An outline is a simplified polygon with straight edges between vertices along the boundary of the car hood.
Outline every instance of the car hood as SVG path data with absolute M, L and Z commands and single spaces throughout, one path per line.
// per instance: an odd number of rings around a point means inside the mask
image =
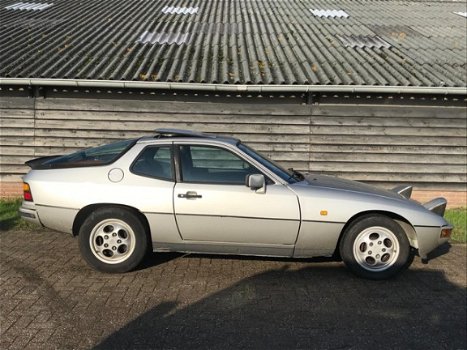
M 363 194 L 379 196 L 394 199 L 403 200 L 407 200 L 402 196 L 397 193 L 359 182 L 339 178 L 331 176 L 310 174 L 307 174 L 304 181 L 301 184 L 307 185 L 313 187 L 325 188 L 342 191 L 362 193 Z

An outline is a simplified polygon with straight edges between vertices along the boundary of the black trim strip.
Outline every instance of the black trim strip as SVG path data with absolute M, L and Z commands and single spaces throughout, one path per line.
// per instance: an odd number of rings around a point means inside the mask
M 437 226 L 421 225 L 414 225 L 414 227 L 430 228 L 441 228 L 441 226 Z
M 278 221 L 283 221 L 310 222 L 321 223 L 340 224 L 346 224 L 346 222 L 323 221 L 315 220 L 310 220 L 290 219 L 280 218 L 258 217 L 237 216 L 229 215 L 222 215 L 200 214 L 193 214 L 179 213 L 174 214 L 177 216 L 179 215 L 182 216 L 200 216 L 219 217 L 247 219 L 273 220 Z
M 168 213 L 164 212 L 141 212 L 144 214 L 150 214 L 165 215 L 174 215 L 173 212 Z
M 270 220 L 275 221 L 312 222 L 319 223 L 342 224 L 346 224 L 346 222 L 323 221 L 317 220 L 311 220 L 289 219 L 281 218 L 259 217 L 236 216 L 232 215 L 222 215 L 200 214 L 193 214 L 179 213 L 175 213 L 176 216 L 180 215 L 181 216 L 196 216 L 213 217 L 230 218 L 249 219 Z M 37 206 L 63 209 L 76 210 L 80 209 L 73 208 L 53 206 L 40 204 L 34 204 Z M 147 214 L 174 215 L 174 213 L 162 212 L 144 212 L 142 213 Z M 416 225 L 413 227 L 420 227 L 441 228 L 438 226 L 428 226 Z
M 33 219 L 36 219 L 36 215 L 35 214 L 21 211 L 19 211 L 19 213 L 21 217 L 25 217 Z
M 320 223 L 324 223 L 341 224 L 346 224 L 346 222 L 339 222 L 319 220 L 302 220 L 302 222 L 309 222 Z
M 299 223 L 300 219 L 293 219 L 277 218 L 257 217 L 236 216 L 230 215 L 221 215 L 201 214 L 193 214 L 177 213 L 174 215 L 179 216 L 192 216 L 213 217 L 229 218 L 250 219 L 268 220 L 283 221 L 295 221 Z
M 71 210 L 75 210 L 79 211 L 80 209 L 65 207 L 54 206 L 48 205 L 39 204 L 35 204 L 35 206 L 46 207 L 51 208 L 66 209 Z M 170 215 L 174 215 L 174 213 L 172 212 L 141 212 L 144 214 L 157 214 Z
M 64 207 L 48 205 L 40 204 L 36 204 L 36 203 L 33 205 L 38 206 L 44 207 L 55 208 L 62 209 L 75 210 L 79 211 L 81 209 L 74 208 Z
M 180 183 L 181 181 L 181 177 L 180 158 L 180 154 L 179 145 L 177 145 L 174 143 L 172 143 L 172 151 L 173 157 L 174 171 L 176 182 L 176 183 Z

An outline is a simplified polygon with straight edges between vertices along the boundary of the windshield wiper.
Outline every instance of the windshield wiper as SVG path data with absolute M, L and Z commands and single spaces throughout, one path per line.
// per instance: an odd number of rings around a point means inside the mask
M 296 170 L 295 170 L 292 168 L 287 169 L 291 172 L 291 174 L 288 180 L 292 179 L 293 178 L 297 180 L 301 181 L 305 180 L 305 176 L 300 172 Z

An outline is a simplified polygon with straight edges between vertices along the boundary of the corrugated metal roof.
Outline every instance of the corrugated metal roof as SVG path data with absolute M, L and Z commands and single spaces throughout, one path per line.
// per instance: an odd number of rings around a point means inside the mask
M 193 14 L 197 13 L 198 9 L 198 7 L 179 7 L 167 6 L 162 9 L 162 13 L 181 14 Z
M 345 11 L 341 10 L 332 10 L 314 9 L 310 9 L 310 10 L 314 16 L 318 17 L 333 18 L 348 18 L 349 16 Z
M 391 47 L 391 45 L 379 37 L 377 36 L 349 35 L 351 36 L 343 35 L 337 35 L 337 37 L 346 47 L 357 48 L 355 47 L 362 48 L 387 48 Z
M 146 31 L 138 38 L 137 42 L 144 44 L 148 43 L 153 44 L 175 44 L 180 45 L 189 41 L 190 33 L 164 33 L 150 32 Z
M 47 8 L 53 5 L 53 3 L 40 3 L 22 2 L 18 2 L 11 5 L 5 6 L 5 9 L 10 10 L 28 10 L 39 11 Z
M 182 0 L 164 1 L 142 0 L 80 0 L 54 0 L 52 6 L 39 11 L 14 11 L 4 8 L 17 3 L 13 0 L 0 0 L 0 77 L 100 79 L 239 84 L 278 84 L 401 86 L 466 86 L 466 19 L 453 13 L 465 11 L 465 2 L 338 0 L 293 0 L 283 1 L 261 0 Z M 345 12 L 349 17 L 315 16 L 311 13 L 313 9 Z M 353 45 L 341 39 L 358 38 Z M 369 44 L 357 43 L 361 39 Z

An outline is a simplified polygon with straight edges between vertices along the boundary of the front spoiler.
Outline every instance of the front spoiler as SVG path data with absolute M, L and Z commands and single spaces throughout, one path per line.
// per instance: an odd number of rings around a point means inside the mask
M 450 237 L 441 237 L 442 230 L 447 228 L 452 230 L 453 226 L 448 225 L 440 227 L 416 226 L 415 228 L 418 238 L 418 249 L 419 255 L 422 259 L 426 260 L 429 253 L 444 243 L 448 242 Z

